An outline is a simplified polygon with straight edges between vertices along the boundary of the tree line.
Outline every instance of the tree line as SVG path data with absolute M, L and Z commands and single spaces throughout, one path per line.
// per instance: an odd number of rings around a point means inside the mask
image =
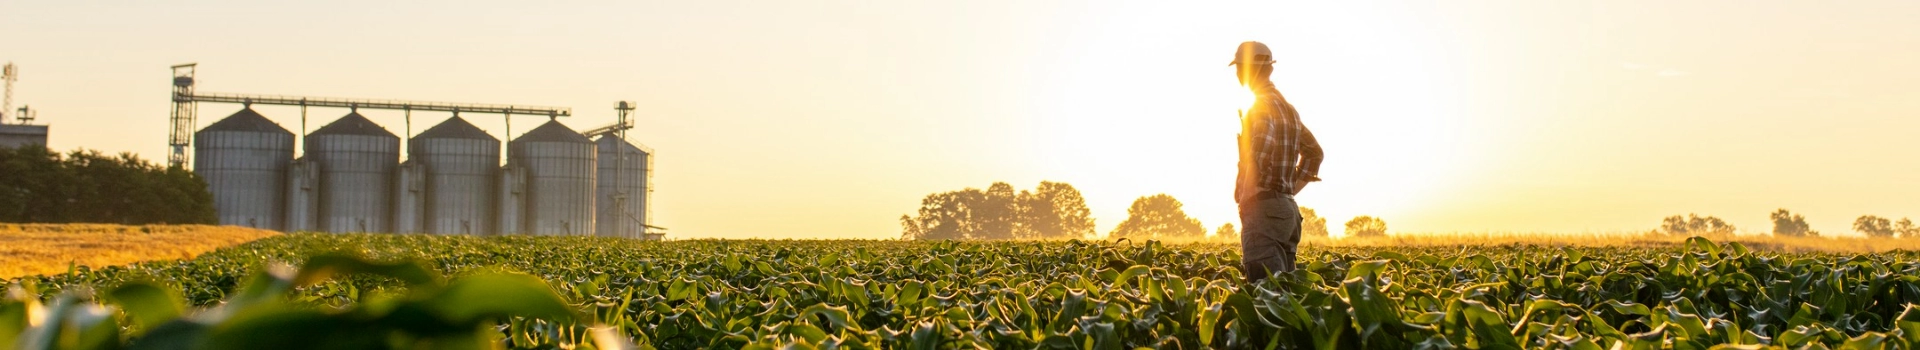
M 900 216 L 904 239 L 1049 239 L 1094 237 L 1094 221 L 1079 191 L 1067 183 L 1043 181 L 1034 191 L 1016 191 L 1008 183 L 996 182 L 984 190 L 973 188 L 931 194 L 925 197 L 916 215 Z M 1219 226 L 1209 235 L 1200 221 L 1187 215 L 1180 201 L 1166 193 L 1138 197 L 1128 208 L 1128 217 L 1107 234 L 1108 238 L 1167 239 L 1212 239 L 1237 242 L 1241 233 L 1232 222 Z M 1664 217 L 1657 232 L 1671 235 L 1732 235 L 1737 228 L 1721 218 L 1691 214 Z M 1905 217 L 1897 220 L 1865 214 L 1854 221 L 1852 229 L 1870 237 L 1920 237 L 1920 225 Z M 1812 229 L 1804 217 L 1782 208 L 1770 213 L 1773 235 L 1787 237 L 1816 237 L 1821 233 Z M 1356 216 L 1344 224 L 1348 237 L 1381 237 L 1386 235 L 1387 225 L 1383 219 L 1371 216 Z M 1300 207 L 1303 237 L 1328 237 L 1327 220 L 1310 208 Z
M 1066 183 L 1043 181 L 1035 189 L 1015 191 L 1012 186 L 1004 182 L 993 183 L 985 191 L 975 188 L 931 194 L 925 197 L 916 215 L 901 215 L 904 239 L 1023 239 L 1078 238 L 1090 236 L 1094 231 L 1094 221 L 1084 199 L 1078 190 Z
M 996 182 L 984 190 L 970 188 L 927 195 L 916 213 L 900 216 L 903 239 L 1042 239 L 1093 238 L 1095 233 L 1094 221 L 1080 192 L 1067 183 L 1043 181 L 1032 191 L 1022 190 L 1017 192 L 1008 183 Z M 1209 237 L 1201 222 L 1185 213 L 1181 202 L 1166 193 L 1139 197 L 1128 207 L 1128 217 L 1107 234 L 1109 238 L 1166 239 L 1213 239 L 1237 241 L 1240 235 L 1231 222 L 1220 226 Z M 1386 226 L 1384 220 L 1362 215 L 1347 223 L 1347 233 L 1356 236 L 1385 236 Z M 1328 237 L 1326 219 L 1319 217 L 1311 208 L 1301 207 L 1303 236 Z
M 209 224 L 217 221 L 212 196 L 203 180 L 190 171 L 177 167 L 165 167 L 145 161 L 129 153 L 107 155 L 95 150 L 76 150 L 63 155 L 45 147 L 29 146 L 14 148 L 0 147 L 0 222 L 29 223 L 196 224 Z
M 1701 217 L 1691 213 L 1684 217 L 1677 215 L 1664 218 L 1659 231 L 1670 235 L 1730 235 L 1735 231 L 1735 227 L 1716 217 L 1710 216 Z M 1869 237 L 1900 237 L 1905 238 L 1920 237 L 1920 226 L 1916 226 L 1912 220 L 1904 217 L 1896 221 L 1873 215 L 1862 215 L 1855 220 L 1851 228 Z M 1803 216 L 1782 208 L 1768 214 L 1772 224 L 1771 234 L 1783 237 L 1820 237 L 1820 232 L 1812 229 Z

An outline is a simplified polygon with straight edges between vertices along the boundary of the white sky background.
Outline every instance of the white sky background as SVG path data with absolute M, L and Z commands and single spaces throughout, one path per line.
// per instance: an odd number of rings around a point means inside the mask
M 1276 80 L 1329 150 L 1323 178 L 1299 199 L 1338 225 L 1354 215 L 1383 216 L 1395 232 L 1614 232 L 1652 229 L 1663 216 L 1692 212 L 1723 217 L 1746 231 L 1765 231 L 1767 213 L 1782 206 L 1806 215 L 1818 231 L 1842 234 L 1857 215 L 1920 216 L 1920 71 L 1911 67 L 1920 60 L 1920 3 L 1898 1 L 1786 4 L 1729 1 L 1487 2 L 1249 2 L 804 2 L 413 2 L 340 1 L 315 4 L 202 1 L 171 4 L 16 1 L 0 4 L 0 58 L 21 66 L 15 101 L 41 110 L 55 149 L 91 148 L 165 160 L 168 65 L 199 61 L 202 91 L 571 106 L 577 115 L 562 121 L 580 130 L 612 122 L 614 100 L 638 101 L 636 140 L 659 150 L 655 216 L 677 238 L 884 238 L 898 236 L 897 216 L 914 211 L 924 194 L 1007 181 L 1024 190 L 1044 179 L 1072 183 L 1085 193 L 1103 233 L 1122 220 L 1132 198 L 1163 192 L 1176 196 L 1209 228 L 1236 220 L 1232 200 L 1234 112 L 1248 101 L 1224 65 L 1239 40 L 1265 40 L 1282 56 Z M 294 108 L 257 107 L 290 130 L 299 128 Z M 204 104 L 202 127 L 239 106 Z M 365 111 L 398 134 L 399 112 Z M 497 137 L 504 136 L 497 117 L 468 116 Z M 415 133 L 447 117 L 416 112 Z M 311 129 L 346 111 L 314 109 Z M 520 117 L 512 129 L 524 133 L 545 118 Z

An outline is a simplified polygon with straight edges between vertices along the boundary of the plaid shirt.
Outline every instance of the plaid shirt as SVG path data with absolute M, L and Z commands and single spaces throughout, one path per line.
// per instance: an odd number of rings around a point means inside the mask
M 1297 180 L 1316 178 L 1324 155 L 1314 136 L 1300 121 L 1296 110 L 1270 82 L 1258 88 L 1256 102 L 1242 119 L 1243 127 L 1239 140 L 1240 161 L 1236 192 L 1236 202 L 1246 202 L 1259 193 L 1270 191 L 1291 195 L 1300 192 L 1294 185 Z

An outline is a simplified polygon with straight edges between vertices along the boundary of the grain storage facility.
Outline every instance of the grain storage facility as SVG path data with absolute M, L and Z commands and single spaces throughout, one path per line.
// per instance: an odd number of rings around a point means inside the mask
M 281 229 L 285 211 L 286 170 L 293 158 L 294 135 L 248 107 L 194 133 L 194 171 L 206 181 L 213 197 L 219 224 L 269 229 Z
M 310 231 L 319 231 L 318 216 L 319 177 L 318 166 L 304 156 L 292 162 L 287 168 L 285 216 L 285 223 L 281 230 L 289 232 Z
M 612 134 L 606 134 L 595 140 L 597 157 L 596 188 L 596 235 L 610 237 L 642 238 L 649 224 L 647 208 L 650 204 L 649 178 L 652 159 L 650 150 L 643 149 Z
M 537 235 L 589 235 L 594 228 L 594 212 L 595 172 L 597 167 L 594 143 L 580 133 L 554 120 L 535 128 L 510 142 L 508 165 L 525 168 L 526 204 L 524 222 L 526 233 Z
M 220 223 L 286 231 L 417 233 L 481 235 L 596 235 L 660 240 L 663 228 L 650 226 L 652 150 L 624 140 L 624 130 L 631 129 L 631 102 L 619 102 L 616 123 L 581 133 L 560 123 L 557 118 L 571 116 L 571 109 L 529 106 L 196 92 L 195 64 L 173 65 L 169 166 L 190 166 L 209 184 Z M 453 116 L 415 135 L 398 136 L 361 114 L 358 110 L 395 110 L 411 135 L 413 114 L 421 112 L 449 112 Z M 545 116 L 549 121 L 505 143 L 460 116 L 486 113 L 503 117 L 507 135 L 512 136 L 514 116 Z M 199 103 L 231 103 L 245 106 L 230 116 L 196 131 Z M 298 107 L 298 133 L 290 131 L 251 108 L 257 105 Z M 341 108 L 352 112 L 308 133 L 309 108 Z
M 335 233 L 358 232 L 390 232 L 392 179 L 399 158 L 399 138 L 355 111 L 307 135 L 305 139 L 305 158 L 317 165 L 319 173 L 317 207 L 318 230 Z
M 495 234 L 492 226 L 496 183 L 495 175 L 500 163 L 500 141 L 462 118 L 455 116 L 413 137 L 409 142 L 409 161 L 425 167 L 425 226 L 421 232 L 440 234 Z
M 495 198 L 497 206 L 496 211 L 495 232 L 502 235 L 514 235 L 527 233 L 525 222 L 529 200 L 527 182 L 527 172 L 525 167 L 511 164 L 501 169 L 496 189 L 498 191 Z
M 392 180 L 392 197 L 390 223 L 388 232 L 395 233 L 421 233 L 423 229 L 426 189 L 425 179 L 426 175 L 425 168 L 413 160 L 408 160 L 401 163 L 394 170 Z

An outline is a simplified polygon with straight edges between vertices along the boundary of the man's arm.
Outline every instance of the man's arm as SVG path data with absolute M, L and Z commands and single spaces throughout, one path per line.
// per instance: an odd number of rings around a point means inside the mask
M 1299 146 L 1301 156 L 1299 168 L 1310 181 L 1319 181 L 1318 175 L 1324 156 L 1323 151 L 1317 140 L 1311 131 L 1303 125 L 1300 125 L 1301 135 Z
M 1318 173 L 1320 164 L 1323 158 L 1323 152 L 1311 132 L 1301 125 L 1299 139 L 1295 145 L 1298 155 L 1298 162 L 1295 166 L 1296 175 L 1292 185 L 1295 195 L 1299 194 L 1309 183 L 1319 181 Z

